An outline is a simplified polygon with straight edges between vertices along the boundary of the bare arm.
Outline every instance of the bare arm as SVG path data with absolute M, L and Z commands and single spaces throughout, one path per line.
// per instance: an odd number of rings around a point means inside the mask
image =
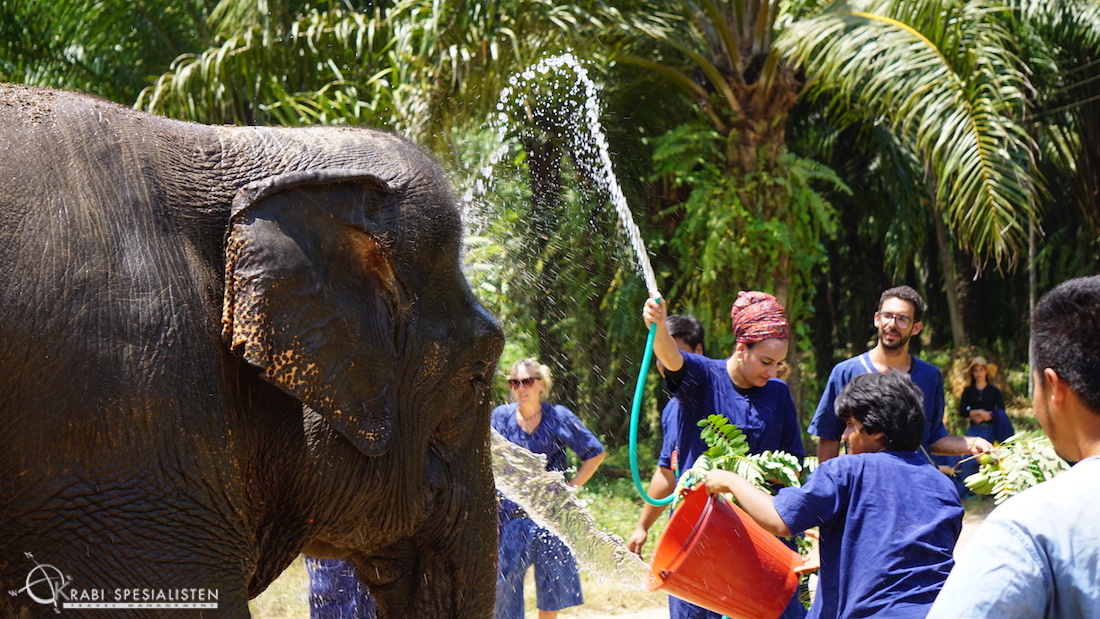
M 648 538 L 648 531 L 664 511 L 667 506 L 656 506 L 647 502 L 643 507 L 637 523 L 626 544 L 628 550 L 640 556 L 643 547 Z M 667 497 L 675 490 L 676 480 L 672 470 L 662 467 L 658 467 L 651 480 L 648 490 L 648 495 L 655 499 L 661 499 Z
M 657 325 L 653 349 L 654 354 L 667 371 L 676 372 L 684 365 L 683 354 L 668 331 L 666 326 L 667 310 L 665 301 L 658 302 L 651 298 L 646 301 L 643 313 L 647 329 L 652 323 Z M 656 292 L 650 292 L 651 296 L 656 296 Z
M 985 438 L 970 436 L 965 437 L 948 435 L 943 437 L 930 445 L 932 452 L 938 455 L 966 455 L 970 454 L 977 455 L 988 452 L 992 449 L 992 446 Z
M 839 455 L 840 442 L 835 440 L 819 437 L 817 453 L 819 464 L 824 462 Z
M 576 474 L 568 483 L 568 485 L 579 488 L 585 484 L 593 475 L 606 456 L 606 450 L 597 455 L 583 461 Z
M 729 492 L 733 494 L 741 508 L 763 528 L 774 535 L 782 537 L 791 537 L 791 531 L 774 507 L 774 501 L 771 495 L 756 487 L 742 477 L 729 471 L 713 469 L 706 474 L 705 483 L 708 492 L 713 493 Z

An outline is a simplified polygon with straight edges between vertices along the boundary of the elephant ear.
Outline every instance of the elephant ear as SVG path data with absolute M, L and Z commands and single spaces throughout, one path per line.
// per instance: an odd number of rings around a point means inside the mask
M 315 410 L 364 453 L 377 456 L 387 451 L 392 431 L 394 368 L 396 357 L 395 328 L 405 295 L 393 269 L 389 238 L 372 232 L 373 217 L 385 217 L 393 207 L 392 188 L 380 178 L 357 170 L 326 170 L 286 173 L 243 186 L 234 199 L 225 246 L 226 263 L 222 337 L 233 352 L 261 370 L 264 378 Z

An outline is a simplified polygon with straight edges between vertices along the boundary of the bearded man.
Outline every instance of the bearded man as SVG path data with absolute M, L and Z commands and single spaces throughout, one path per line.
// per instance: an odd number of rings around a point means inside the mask
M 838 363 L 833 369 L 807 432 L 819 439 L 817 454 L 820 463 L 838 455 L 844 424 L 835 414 L 834 401 L 841 390 L 854 376 L 866 373 L 906 372 L 922 392 L 926 423 L 924 438 L 920 450 L 931 463 L 935 463 L 932 455 L 960 455 L 985 453 L 992 448 L 991 443 L 980 437 L 949 436 L 943 422 L 944 404 L 943 376 L 936 366 L 915 357 L 908 352 L 911 338 L 919 334 L 924 325 L 921 321 L 925 306 L 923 299 L 916 290 L 908 286 L 899 286 L 883 291 L 874 318 L 879 340 L 873 349 Z

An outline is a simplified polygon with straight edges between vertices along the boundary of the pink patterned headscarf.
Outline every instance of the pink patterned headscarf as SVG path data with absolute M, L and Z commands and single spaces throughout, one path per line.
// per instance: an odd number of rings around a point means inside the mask
M 789 328 L 784 307 L 770 294 L 758 291 L 741 291 L 732 306 L 730 313 L 733 331 L 737 342 L 749 344 L 774 338 L 789 339 Z

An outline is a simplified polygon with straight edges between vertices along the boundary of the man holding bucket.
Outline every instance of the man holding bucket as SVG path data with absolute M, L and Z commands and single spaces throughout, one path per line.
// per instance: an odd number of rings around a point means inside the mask
M 780 362 L 785 359 L 788 349 L 789 329 L 784 308 L 772 295 L 757 291 L 741 291 L 731 309 L 731 326 L 737 342 L 731 355 L 724 359 L 713 359 L 680 350 L 666 325 L 667 312 L 664 301 L 657 301 L 658 294 L 653 291 L 642 312 L 647 326 L 656 325 L 653 353 L 665 369 L 665 385 L 679 405 L 682 417 L 681 426 L 694 423 L 710 414 L 722 414 L 741 429 L 747 439 L 750 453 L 777 450 L 785 451 L 801 459 L 805 455 L 795 407 L 787 385 L 777 378 Z M 672 615 L 675 619 L 720 616 L 715 614 L 692 614 L 703 610 L 677 600 L 670 600 Z M 790 602 L 782 617 L 791 619 L 804 616 L 805 611 L 796 595 Z M 694 461 L 698 453 L 679 454 L 683 461 Z
M 885 619 L 924 619 L 954 564 L 953 550 L 962 527 L 963 510 L 953 484 L 917 452 L 926 429 L 921 393 L 908 376 L 899 372 L 858 374 L 843 388 L 836 401 L 836 411 L 845 428 L 843 435 L 851 455 L 822 462 L 803 486 L 782 488 L 774 497 L 733 472 L 715 469 L 708 472 L 705 483 L 708 493 L 732 493 L 743 510 L 767 531 L 780 537 L 815 527 L 820 527 L 820 580 L 809 618 L 881 617 Z

